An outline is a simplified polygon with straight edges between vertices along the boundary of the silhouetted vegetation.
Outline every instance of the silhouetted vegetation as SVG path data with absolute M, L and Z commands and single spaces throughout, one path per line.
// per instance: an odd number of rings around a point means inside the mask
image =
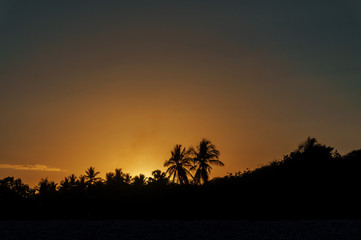
M 219 159 L 220 152 L 216 149 L 215 145 L 213 145 L 210 141 L 206 139 L 202 139 L 201 143 L 195 148 L 197 149 L 191 148 L 190 151 L 194 156 L 193 158 L 194 166 L 192 166 L 191 170 L 196 170 L 195 174 L 194 179 L 197 184 L 201 183 L 201 181 L 204 183 L 208 182 L 209 176 L 210 173 L 212 168 L 211 165 L 221 166 L 225 166 L 224 165 Z
M 187 184 L 189 183 L 188 176 L 192 176 L 189 170 L 192 166 L 190 162 L 191 158 L 189 156 L 190 154 L 191 153 L 184 148 L 182 150 L 182 145 L 176 145 L 171 153 L 171 155 L 172 155 L 170 159 L 164 163 L 164 167 L 168 167 L 167 172 L 172 180 L 172 182 L 178 181 L 178 183 L 183 184 Z
M 8 177 L 0 180 L 0 202 L 4 207 L 0 218 L 5 219 L 90 219 L 96 218 L 139 219 L 249 219 L 322 218 L 360 218 L 361 214 L 359 189 L 361 181 L 361 148 L 342 156 L 333 148 L 319 143 L 313 138 L 309 138 L 281 160 L 274 161 L 253 170 L 233 173 L 209 180 L 209 176 L 213 166 L 224 166 L 219 158 L 220 153 L 209 140 L 203 139 L 196 148 L 186 148 L 177 144 L 171 152 L 171 157 L 165 162 L 166 172 L 155 170 L 149 178 L 142 174 L 133 177 L 121 169 L 106 173 L 106 179 L 101 179 L 95 168 L 91 167 L 86 170 L 84 175 L 78 177 L 73 174 L 65 178 L 58 184 L 47 179 L 42 179 L 34 190 L 19 179 Z

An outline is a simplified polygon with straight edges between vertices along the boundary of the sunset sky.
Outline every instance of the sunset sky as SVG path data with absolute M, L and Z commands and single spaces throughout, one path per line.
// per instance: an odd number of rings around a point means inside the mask
M 149 0 L 109 1 L 24 1 L 2 0 L 0 7 L 0 178 L 8 176 L 20 177 L 33 187 L 43 176 L 57 182 L 73 173 L 79 175 L 92 165 L 104 175 L 118 167 L 134 175 L 141 173 L 149 176 L 152 170 L 161 169 L 175 144 L 194 147 L 203 138 L 210 139 L 220 151 L 225 167 L 215 167 L 211 177 L 222 176 L 229 172 L 242 171 L 281 158 L 309 136 L 315 137 L 322 143 L 335 147 L 342 155 L 361 146 L 361 2 L 356 0 L 330 1 L 250 1 L 196 1 L 153 1 Z

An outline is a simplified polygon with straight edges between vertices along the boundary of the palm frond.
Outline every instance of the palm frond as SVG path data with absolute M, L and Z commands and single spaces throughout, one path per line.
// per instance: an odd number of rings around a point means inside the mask
M 208 160 L 211 165 L 222 166 L 224 166 L 224 163 L 217 159 L 210 159 L 212 160 Z

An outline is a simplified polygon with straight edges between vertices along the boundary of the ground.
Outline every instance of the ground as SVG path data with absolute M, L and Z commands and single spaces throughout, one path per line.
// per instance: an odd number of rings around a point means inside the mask
M 334 239 L 361 240 L 361 220 L 319 220 L 297 221 L 273 221 L 269 222 L 253 221 L 130 221 L 112 220 L 110 221 L 4 221 L 0 222 L 0 240 L 15 239 L 46 239 L 50 240 L 65 239 L 84 239 L 88 240 L 99 239 L 105 240 L 114 239 L 142 239 L 146 240 L 157 239 L 177 240 L 196 239 L 229 239 L 260 240 L 267 239 L 274 240 L 293 239 L 291 240 L 305 239 L 330 240 Z

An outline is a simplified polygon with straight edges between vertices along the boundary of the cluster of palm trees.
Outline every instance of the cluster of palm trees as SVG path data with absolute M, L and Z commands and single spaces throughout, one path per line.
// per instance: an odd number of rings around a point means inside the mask
M 158 170 L 152 172 L 153 177 L 147 178 L 142 173 L 138 176 L 132 177 L 129 173 L 125 173 L 120 169 L 115 169 L 115 171 L 106 173 L 106 177 L 107 178 L 103 179 L 99 176 L 100 172 L 96 171 L 94 167 L 90 167 L 85 171 L 85 175 L 81 175 L 78 177 L 73 174 L 65 178 L 61 181 L 59 185 L 53 181 L 48 180 L 48 178 L 43 178 L 39 183 L 36 189 L 40 194 L 45 193 L 45 194 L 54 193 L 58 191 L 63 192 L 67 192 L 75 190 L 80 190 L 91 189 L 97 186 L 106 185 L 115 187 L 123 185 L 123 186 L 128 185 L 140 186 L 145 185 L 148 183 L 162 182 L 162 175 L 168 182 L 168 178 L 165 178 L 165 173 Z
M 78 177 L 73 174 L 65 178 L 61 181 L 59 186 L 54 182 L 47 179 L 41 179 L 37 188 L 38 192 L 49 192 L 64 191 L 89 188 L 98 184 L 105 184 L 113 186 L 123 184 L 138 186 L 149 184 L 167 184 L 170 182 L 177 183 L 182 185 L 191 183 L 196 184 L 200 184 L 208 182 L 212 166 L 225 166 L 219 159 L 220 153 L 212 143 L 206 139 L 202 139 L 200 143 L 195 148 L 191 147 L 187 149 L 178 143 L 171 152 L 171 156 L 169 160 L 165 161 L 164 167 L 168 167 L 165 173 L 160 170 L 154 170 L 151 177 L 148 178 L 143 174 L 133 177 L 128 173 L 124 173 L 121 169 L 117 169 L 113 172 L 106 173 L 106 179 L 99 177 L 100 172 L 96 171 L 94 167 L 91 167 L 86 170 L 84 175 Z
M 115 171 L 106 173 L 106 177 L 107 178 L 103 179 L 99 176 L 100 172 L 96 171 L 94 167 L 90 167 L 85 171 L 85 175 L 81 175 L 80 177 L 76 177 L 73 173 L 71 176 L 67 177 L 60 183 L 59 190 L 63 190 L 72 189 L 79 187 L 85 188 L 94 186 L 95 185 L 104 183 L 108 185 L 130 184 L 135 185 L 145 185 L 147 181 L 146 177 L 142 173 L 138 176 L 133 177 L 128 173 L 124 173 L 122 169 L 115 169 Z M 156 170 L 152 174 L 157 174 L 161 170 Z
M 169 176 L 173 182 L 177 182 L 180 184 L 188 184 L 191 182 L 198 184 L 204 183 L 208 182 L 210 173 L 212 169 L 211 165 L 220 166 L 224 166 L 223 162 L 219 161 L 220 152 L 216 148 L 214 144 L 212 144 L 210 140 L 203 138 L 199 144 L 195 148 L 191 147 L 187 149 L 181 145 L 176 144 L 171 154 L 171 158 L 164 163 L 164 167 L 168 167 L 166 172 Z

